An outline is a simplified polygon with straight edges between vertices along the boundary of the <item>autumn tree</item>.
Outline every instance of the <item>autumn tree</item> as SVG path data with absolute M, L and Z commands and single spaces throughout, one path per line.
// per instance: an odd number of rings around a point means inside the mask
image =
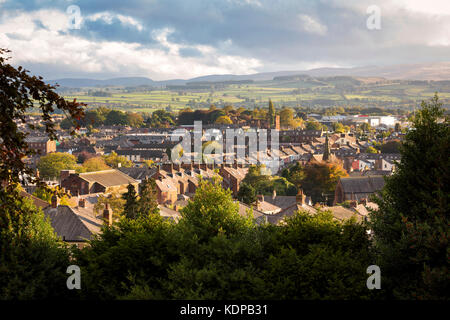
M 312 163 L 305 166 L 303 170 L 304 172 L 304 177 L 301 181 L 301 187 L 307 195 L 311 196 L 313 202 L 326 202 L 330 203 L 334 196 L 335 188 L 340 177 L 344 177 L 348 176 L 347 172 L 338 164 L 328 163 Z

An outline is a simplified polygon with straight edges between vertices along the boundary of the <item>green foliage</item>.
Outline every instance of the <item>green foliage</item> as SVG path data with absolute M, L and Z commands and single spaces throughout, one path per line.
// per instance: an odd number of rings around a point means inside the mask
M 370 146 L 364 151 L 367 153 L 374 153 L 372 154 L 378 153 L 378 150 L 375 148 L 371 146 Z
M 140 186 L 140 190 L 139 199 L 137 202 L 137 216 L 144 216 L 156 214 L 159 214 L 159 210 L 157 201 L 157 197 L 156 184 L 154 179 L 145 179 Z
M 66 282 L 67 276 L 66 269 L 70 264 L 68 251 L 58 239 L 54 233 L 49 220 L 44 218 L 43 212 L 35 207 L 30 199 L 20 197 L 17 189 L 9 190 L 1 188 L 0 193 L 0 299 L 18 299 L 22 300 L 39 299 L 53 299 L 70 298 L 74 293 L 67 289 Z
M 61 170 L 68 170 L 75 169 L 78 167 L 76 163 L 76 157 L 70 154 L 66 153 L 61 153 L 57 152 L 55 153 L 51 153 L 41 157 L 39 160 L 37 167 L 38 167 L 41 177 L 46 178 L 55 178 L 59 177 Z
M 284 170 L 282 176 L 292 183 L 298 188 L 302 188 L 306 195 L 311 196 L 313 202 L 323 202 L 328 198 L 329 203 L 332 199 L 336 185 L 340 177 L 348 176 L 347 172 L 338 164 L 330 163 L 313 163 L 303 166 L 299 162 L 293 166 Z
M 10 58 L 4 56 L 11 51 L 0 48 L 0 99 L 1 103 L 0 122 L 0 157 L 1 161 L 0 168 L 0 181 L 15 182 L 25 178 L 33 183 L 34 171 L 27 167 L 23 161 L 24 157 L 35 155 L 35 153 L 25 140 L 26 136 L 24 132 L 16 123 L 21 123 L 26 125 L 27 129 L 32 130 L 37 129 L 34 125 L 26 123 L 25 114 L 35 108 L 39 111 L 42 122 L 42 127 L 50 139 L 56 140 L 55 125 L 52 120 L 51 114 L 57 110 L 67 112 L 71 119 L 75 119 L 80 118 L 83 114 L 82 106 L 86 106 L 75 101 L 69 102 L 59 96 L 55 91 L 55 86 L 48 85 L 42 81 L 43 77 L 30 76 L 27 71 L 20 66 L 17 69 L 6 62 Z
M 442 123 L 443 111 L 436 95 L 430 102 L 423 102 L 421 107 L 414 120 L 414 128 L 407 135 L 400 149 L 402 159 L 393 175 L 387 179 L 381 195 L 376 201 L 380 208 L 371 214 L 371 227 L 374 232 L 376 248 L 379 254 L 378 264 L 382 270 L 385 290 L 395 297 L 402 299 L 448 299 L 450 290 L 449 263 L 449 222 L 448 202 L 450 191 L 449 166 L 450 127 L 447 117 Z
M 248 205 L 252 205 L 256 200 L 257 196 L 255 188 L 254 188 L 249 184 L 244 182 L 240 184 L 239 190 L 237 196 L 238 200 Z
M 85 161 L 84 162 L 82 166 L 83 170 L 83 172 L 91 172 L 105 170 L 111 169 L 107 164 L 106 166 L 105 160 L 101 157 L 94 157 L 90 158 Z
M 215 121 L 216 124 L 231 124 L 233 123 L 229 117 L 227 116 L 222 116 L 218 117 Z
M 398 140 L 391 140 L 381 145 L 380 150 L 381 148 L 381 153 L 399 153 L 400 151 L 401 142 Z
M 322 130 L 324 126 L 317 121 L 308 121 L 307 120 L 305 129 L 308 130 Z
M 114 168 L 118 168 L 120 163 L 122 167 L 132 167 L 133 165 L 132 161 L 128 160 L 125 156 L 121 156 L 117 155 L 117 153 L 113 151 L 108 155 L 104 155 L 103 158 L 106 164 L 111 167 Z
M 239 216 L 237 203 L 233 201 L 230 191 L 222 189 L 219 178 L 212 181 L 202 180 L 193 199 L 182 211 L 183 217 L 177 225 L 156 215 L 141 216 L 136 219 L 122 218 L 119 223 L 105 229 L 103 234 L 88 247 L 76 253 L 76 261 L 81 266 L 84 282 L 83 297 L 93 299 L 312 299 L 364 299 L 373 295 L 366 287 L 366 267 L 373 264 L 365 227 L 352 221 L 342 223 L 333 219 L 330 213 L 319 213 L 316 217 L 301 212 L 287 220 L 285 225 L 255 225 L 250 218 Z
M 137 217 L 137 204 L 138 206 L 137 199 L 137 194 L 134 185 L 130 184 L 129 184 L 127 188 L 127 192 L 122 195 L 122 197 L 125 201 L 124 210 L 124 214 L 125 214 L 127 218 L 133 219 Z

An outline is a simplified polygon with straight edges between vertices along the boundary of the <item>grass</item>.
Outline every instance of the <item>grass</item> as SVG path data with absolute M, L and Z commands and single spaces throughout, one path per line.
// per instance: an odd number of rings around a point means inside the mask
M 360 86 L 355 85 L 351 86 L 347 81 L 340 83 L 334 80 L 327 82 L 313 80 L 315 81 L 264 81 L 241 85 L 232 85 L 225 88 L 212 91 L 187 91 L 180 94 L 178 91 L 160 90 L 141 92 L 129 92 L 124 88 L 109 88 L 107 89 L 113 96 L 108 97 L 96 97 L 88 95 L 88 89 L 64 96 L 68 99 L 75 99 L 93 106 L 105 106 L 122 109 L 127 111 L 148 112 L 169 107 L 173 110 L 180 110 L 187 107 L 196 108 L 205 108 L 212 104 L 220 106 L 231 104 L 235 106 L 258 107 L 266 107 L 270 98 L 278 108 L 284 105 L 296 106 L 320 100 L 330 101 L 336 105 L 344 105 L 350 103 L 363 105 L 368 104 L 383 106 L 404 106 L 409 107 L 413 104 L 432 97 L 437 89 L 441 92 L 439 97 L 448 103 L 450 98 L 450 87 L 435 87 L 431 84 L 427 85 L 408 84 L 407 82 L 377 83 L 364 83 Z M 322 103 L 329 105 L 328 101 Z

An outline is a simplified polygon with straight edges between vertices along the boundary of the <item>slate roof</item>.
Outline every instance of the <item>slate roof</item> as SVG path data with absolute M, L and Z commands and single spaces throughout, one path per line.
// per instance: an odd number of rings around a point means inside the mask
M 119 168 L 118 169 L 118 170 L 136 180 L 143 180 L 147 178 L 151 177 L 157 172 L 157 168 L 139 167 L 132 167 L 128 168 L 123 167 Z
M 303 205 L 297 204 L 299 203 L 295 203 L 289 207 L 286 208 L 280 212 L 279 213 L 268 216 L 267 217 L 268 222 L 272 224 L 277 224 L 287 217 L 291 217 L 292 216 L 298 211 L 305 211 L 311 214 L 315 214 L 318 212 L 315 208 L 305 204 Z
M 359 214 L 347 208 L 340 206 L 333 206 L 331 207 L 322 207 L 322 210 L 329 210 L 335 219 L 342 221 L 347 220 L 353 217 L 355 217 L 357 221 L 362 221 L 363 217 Z
M 105 187 L 109 187 L 125 185 L 138 183 L 139 182 L 124 173 L 120 171 L 115 169 L 107 170 L 93 172 L 81 173 L 80 172 L 79 177 L 91 183 L 95 183 L 96 182 Z
M 265 201 L 270 203 L 282 209 L 285 209 L 295 204 L 296 202 L 296 196 L 277 196 L 274 198 L 271 196 L 265 196 L 264 199 Z
M 45 215 L 50 218 L 51 225 L 58 236 L 59 236 L 65 241 L 77 241 L 75 242 L 85 241 L 91 239 L 93 234 L 99 232 L 102 224 L 101 220 L 84 213 L 75 213 L 73 209 L 67 206 L 61 205 L 56 208 L 49 207 L 44 210 Z
M 376 192 L 380 190 L 384 187 L 385 182 L 383 176 L 364 176 L 360 177 L 356 177 L 340 178 L 340 180 L 344 193 L 355 193 L 353 194 L 362 193 L 372 193 Z

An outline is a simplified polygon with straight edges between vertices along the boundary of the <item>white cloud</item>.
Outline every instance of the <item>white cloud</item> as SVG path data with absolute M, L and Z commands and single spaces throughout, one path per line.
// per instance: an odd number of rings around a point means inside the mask
M 138 43 L 128 43 L 116 41 L 93 41 L 69 34 L 57 32 L 67 30 L 67 17 L 64 13 L 56 11 L 49 12 L 43 11 L 39 11 L 31 13 L 21 13 L 15 16 L 3 16 L 0 22 L 0 47 L 8 47 L 12 52 L 12 63 L 24 65 L 37 63 L 58 66 L 65 70 L 74 72 L 115 74 L 120 75 L 136 75 L 147 76 L 157 80 L 176 78 L 187 78 L 216 73 L 253 73 L 261 64 L 258 60 L 223 54 L 213 47 L 209 46 L 191 46 L 178 44 L 168 41 L 167 36 L 174 30 L 170 29 L 155 30 L 152 34 L 153 38 L 163 46 L 169 48 L 169 52 L 159 48 L 147 48 Z M 180 48 L 191 48 L 195 49 L 207 55 L 202 57 L 184 57 L 179 54 Z M 46 28 L 39 28 L 36 22 L 44 24 Z M 98 16 L 103 19 L 108 16 Z
M 302 29 L 307 32 L 323 36 L 327 33 L 327 26 L 322 24 L 310 16 L 304 14 L 300 14 L 298 17 L 300 21 Z
M 105 11 L 104 12 L 100 12 L 92 15 L 87 16 L 85 19 L 91 21 L 103 20 L 105 22 L 112 25 L 113 19 L 118 19 L 122 24 L 127 25 L 134 26 L 138 31 L 142 31 L 144 29 L 143 25 L 139 21 L 132 17 L 113 13 Z

